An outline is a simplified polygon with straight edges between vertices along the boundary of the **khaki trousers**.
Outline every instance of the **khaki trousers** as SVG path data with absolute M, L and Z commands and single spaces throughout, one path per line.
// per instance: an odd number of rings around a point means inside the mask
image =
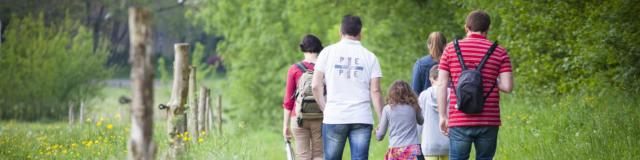
M 307 120 L 303 120 L 302 128 L 298 126 L 296 118 L 292 116 L 291 121 L 291 127 L 295 141 L 295 148 L 296 160 L 323 160 L 323 149 L 322 138 L 321 134 L 322 124 L 322 119 Z

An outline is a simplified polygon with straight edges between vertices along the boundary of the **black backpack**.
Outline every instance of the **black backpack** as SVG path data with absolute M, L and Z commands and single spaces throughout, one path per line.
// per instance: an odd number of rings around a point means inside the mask
M 497 84 L 495 82 L 487 94 L 483 95 L 483 80 L 481 70 L 487 60 L 493 52 L 497 46 L 497 41 L 492 45 L 476 68 L 477 69 L 467 69 L 466 65 L 465 65 L 457 39 L 454 40 L 454 45 L 462 70 L 458 80 L 458 86 L 454 87 L 457 98 L 456 108 L 464 113 L 469 114 L 475 114 L 483 112 L 483 107 L 486 100 Z

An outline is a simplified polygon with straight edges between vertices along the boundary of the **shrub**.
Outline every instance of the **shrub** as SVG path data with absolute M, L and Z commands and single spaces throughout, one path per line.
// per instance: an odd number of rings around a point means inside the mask
M 65 117 L 68 110 L 68 104 L 89 99 L 96 96 L 101 85 L 101 81 L 111 73 L 111 69 L 105 66 L 107 51 L 101 47 L 94 52 L 91 33 L 77 22 L 67 18 L 60 22 L 46 23 L 41 13 L 38 17 L 28 16 L 23 18 L 13 17 L 4 34 L 5 40 L 0 47 L 0 76 L 0 98 L 0 119 L 19 119 L 23 120 L 58 119 Z

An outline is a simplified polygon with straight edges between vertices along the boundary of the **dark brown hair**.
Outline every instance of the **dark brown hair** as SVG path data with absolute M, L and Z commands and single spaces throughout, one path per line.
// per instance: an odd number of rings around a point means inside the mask
M 361 31 L 362 25 L 362 23 L 360 17 L 356 16 L 349 15 L 345 15 L 343 18 L 341 25 L 341 33 L 346 35 L 355 36 L 359 35 Z
M 491 21 L 489 16 L 486 12 L 478 10 L 474 11 L 473 11 L 467 16 L 466 21 L 466 27 L 470 30 L 468 31 L 477 32 L 488 32 Z
M 401 104 L 405 104 L 409 105 L 413 107 L 417 114 L 421 113 L 416 94 L 415 94 L 411 88 L 408 83 L 402 80 L 397 80 L 389 86 L 387 97 L 387 102 L 389 106 L 393 107 L 396 105 Z
M 299 45 L 300 49 L 302 52 L 319 53 L 323 48 L 322 44 L 318 37 L 315 36 L 311 34 L 308 34 L 304 36 L 300 44 Z

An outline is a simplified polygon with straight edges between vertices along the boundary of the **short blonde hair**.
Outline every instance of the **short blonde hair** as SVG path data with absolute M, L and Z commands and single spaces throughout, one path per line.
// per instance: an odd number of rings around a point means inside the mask
M 438 68 L 438 64 L 434 65 L 433 65 L 430 70 L 429 73 L 429 78 L 432 79 L 437 80 L 438 76 L 438 72 L 439 72 Z

